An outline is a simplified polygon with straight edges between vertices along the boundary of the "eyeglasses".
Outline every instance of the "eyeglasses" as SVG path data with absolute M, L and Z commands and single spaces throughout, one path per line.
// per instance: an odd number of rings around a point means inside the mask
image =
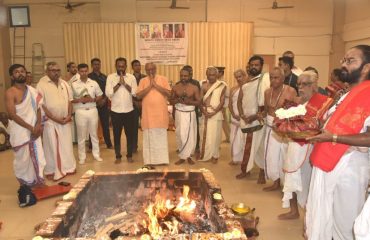
M 340 64 L 344 64 L 349 65 L 357 61 L 359 59 L 351 58 L 342 58 L 344 59 L 340 60 Z
M 297 83 L 297 86 L 300 87 L 300 86 L 305 87 L 309 86 L 313 84 L 313 82 L 300 82 L 302 83 Z

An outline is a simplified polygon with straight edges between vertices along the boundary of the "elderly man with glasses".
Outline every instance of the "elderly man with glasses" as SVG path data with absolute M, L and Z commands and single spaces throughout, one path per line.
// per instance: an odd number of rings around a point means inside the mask
M 53 61 L 46 64 L 46 76 L 42 77 L 38 83 L 37 88 L 43 97 L 43 109 L 48 119 L 45 123 L 43 134 L 43 141 L 46 164 L 44 172 L 47 178 L 51 178 L 57 181 L 69 174 L 75 173 L 76 168 L 76 164 L 73 152 L 72 139 L 71 122 L 72 106 L 71 102 L 73 99 L 72 90 L 67 82 L 60 78 L 61 74 L 59 65 Z

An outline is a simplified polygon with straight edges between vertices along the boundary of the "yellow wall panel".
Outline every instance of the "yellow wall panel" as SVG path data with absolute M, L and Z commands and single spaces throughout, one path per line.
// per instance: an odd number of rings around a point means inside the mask
M 253 28 L 253 23 L 236 22 L 210 23 L 204 22 L 194 22 L 188 24 L 189 28 L 188 59 L 188 64 L 192 66 L 194 70 L 194 78 L 200 80 L 204 79 L 206 68 L 211 65 L 216 66 L 225 66 L 225 79 L 229 86 L 234 85 L 233 76 L 233 71 L 239 68 L 245 68 L 246 63 L 251 53 L 251 44 Z M 90 63 L 91 58 L 98 57 L 102 60 L 102 71 L 108 74 L 115 71 L 114 60 L 118 57 L 125 57 L 128 62 L 128 71 L 131 72 L 130 63 L 135 57 L 135 23 L 66 23 L 64 26 L 64 40 L 66 61 L 73 61 L 77 63 Z M 179 80 L 179 71 L 182 66 L 178 65 L 158 65 L 158 74 L 167 76 L 170 82 L 174 83 Z

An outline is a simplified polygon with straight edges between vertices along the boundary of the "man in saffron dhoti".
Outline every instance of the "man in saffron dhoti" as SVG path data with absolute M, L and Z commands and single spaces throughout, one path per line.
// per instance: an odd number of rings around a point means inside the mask
M 231 151 L 231 156 L 232 158 L 229 164 L 234 165 L 241 163 L 243 159 L 245 143 L 245 137 L 241 130 L 240 125 L 240 115 L 237 106 L 240 89 L 241 87 L 247 79 L 245 71 L 241 69 L 234 71 L 234 76 L 238 84 L 230 89 L 229 110 L 231 114 L 231 121 L 230 125 L 231 133 L 230 131 Z
M 167 130 L 169 121 L 167 99 L 170 95 L 170 87 L 167 78 L 156 74 L 156 65 L 153 63 L 146 63 L 145 68 L 147 76 L 141 80 L 138 87 L 136 96 L 138 99 L 142 99 L 142 117 L 141 126 L 143 130 L 143 156 L 145 165 L 152 165 L 169 164 L 168 142 L 167 137 Z
M 203 131 L 201 131 L 201 148 L 200 161 L 207 161 L 211 160 L 212 163 L 217 163 L 219 156 L 219 150 L 221 142 L 222 130 L 222 120 L 223 122 L 222 110 L 225 101 L 226 85 L 221 81 L 217 80 L 218 72 L 217 68 L 213 67 L 208 67 L 206 72 L 207 80 L 202 81 L 201 85 L 202 99 L 201 110 L 203 114 L 203 119 L 202 123 Z
M 58 64 L 54 62 L 49 62 L 46 66 L 46 76 L 42 77 L 37 85 L 37 88 L 43 97 L 43 109 L 48 119 L 45 123 L 43 134 L 43 139 L 44 151 L 46 160 L 45 173 L 46 176 L 57 181 L 69 174 L 75 173 L 76 169 L 76 162 L 73 154 L 71 120 L 73 94 L 69 84 L 60 78 L 60 68 Z
M 183 68 L 180 72 L 180 80 L 173 88 L 171 94 L 170 103 L 174 105 L 175 111 L 175 117 L 176 135 L 178 155 L 180 159 L 174 164 L 178 165 L 183 163 L 187 160 L 190 165 L 195 164 L 191 157 L 195 150 L 197 141 L 197 125 L 195 108 L 200 105 L 200 92 L 197 86 L 190 82 L 191 76 L 191 71 L 187 68 Z
M 290 212 L 278 215 L 279 219 L 283 220 L 299 218 L 299 212 L 298 205 L 305 209 L 305 207 L 307 200 L 312 168 L 309 162 L 309 158 L 313 145 L 306 141 L 289 139 L 286 156 L 283 160 L 284 182 L 283 192 L 284 194 L 282 201 L 283 201 L 283 208 L 290 208 Z M 317 74 L 311 71 L 304 71 L 298 78 L 298 89 L 299 97 L 295 98 L 297 103 L 305 106 L 306 110 L 306 116 L 318 119 L 322 117 L 320 113 L 324 111 L 332 104 L 332 100 L 318 92 L 318 87 L 317 83 L 318 79 Z
M 350 85 L 349 92 L 343 95 L 332 108 L 328 110 L 323 134 L 310 138 L 311 141 L 316 141 L 310 157 L 313 167 L 307 204 L 306 221 L 306 235 L 309 240 L 324 239 L 336 239 L 345 240 L 354 239 L 353 232 L 353 226 L 356 218 L 364 205 L 369 178 L 369 155 L 368 148 L 355 147 L 349 142 L 344 141 L 347 135 L 354 135 L 369 132 L 370 118 L 370 49 L 370 45 L 358 45 L 348 50 L 342 62 L 342 73 L 345 80 Z
M 265 91 L 265 98 L 264 96 L 265 104 L 265 112 L 267 113 L 266 120 L 265 153 L 265 172 L 267 179 L 273 180 L 273 185 L 262 190 L 267 191 L 272 191 L 280 189 L 280 178 L 283 178 L 283 173 L 282 168 L 283 158 L 286 153 L 286 140 L 273 131 L 272 130 L 272 126 L 275 115 L 275 111 L 280 108 L 283 107 L 285 100 L 293 101 L 297 95 L 295 89 L 289 86 L 284 84 L 284 73 L 282 69 L 275 67 L 270 73 L 270 77 L 271 87 Z
M 15 175 L 22 186 L 24 184 L 30 186 L 40 185 L 44 183 L 43 172 L 45 165 L 45 161 L 43 148 L 40 136 L 42 133 L 41 111 L 42 97 L 37 90 L 30 86 L 26 86 L 26 70 L 24 66 L 19 64 L 14 64 L 9 69 L 9 74 L 14 85 L 8 89 L 5 94 L 5 101 L 8 114 L 10 119 L 8 129 L 10 137 L 10 142 L 13 149 L 15 158 L 13 163 Z

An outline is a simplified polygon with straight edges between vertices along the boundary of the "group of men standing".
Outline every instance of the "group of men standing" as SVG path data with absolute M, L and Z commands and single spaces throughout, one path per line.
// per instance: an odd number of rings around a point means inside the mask
M 143 157 L 145 165 L 169 164 L 167 130 L 169 121 L 168 104 L 173 105 L 176 128 L 176 140 L 179 159 L 175 164 L 195 163 L 192 157 L 196 156 L 199 161 L 217 162 L 219 158 L 225 106 L 229 107 L 231 115 L 231 164 L 240 163 L 242 172 L 235 177 L 241 179 L 247 177 L 255 162 L 260 170 L 257 183 L 264 184 L 268 178 L 273 181 L 273 185 L 263 189 L 270 192 L 283 186 L 283 207 L 290 208 L 290 212 L 279 215 L 279 219 L 294 219 L 299 217 L 298 205 L 306 208 L 306 239 L 353 239 L 353 225 L 364 204 L 369 177 L 369 161 L 368 148 L 348 146 L 369 146 L 370 87 L 370 47 L 364 44 L 348 50 L 342 64 L 341 75 L 349 87 L 332 103 L 329 97 L 319 93 L 317 73 L 311 70 L 300 72 L 294 65 L 294 54 L 288 50 L 279 60 L 279 67 L 274 67 L 270 73 L 263 73 L 264 58 L 257 55 L 250 57 L 246 70 L 238 69 L 234 73 L 237 84 L 229 90 L 225 82 L 220 80 L 219 70 L 212 66 L 207 68 L 205 80 L 199 82 L 194 80 L 191 66 L 184 66 L 180 71 L 180 81 L 171 89 L 166 77 L 158 75 L 155 63 L 146 63 L 145 68 L 146 75 L 141 75 L 140 62 L 134 60 L 131 64 L 135 74 L 126 73 L 127 59 L 118 57 L 115 62 L 116 72 L 106 76 L 100 72 L 100 60 L 96 58 L 91 60 L 93 71 L 88 75 L 88 64 L 78 64 L 76 72 L 70 64 L 70 81 L 66 82 L 60 78 L 60 68 L 54 61 L 46 64 L 46 74 L 39 82 L 36 89 L 26 85 L 26 69 L 17 63 L 8 70 L 14 85 L 6 92 L 6 103 L 11 121 L 9 126 L 10 140 L 15 152 L 14 168 L 16 176 L 22 184 L 33 185 L 43 183 L 43 174 L 52 176 L 55 181 L 75 172 L 76 166 L 73 154 L 71 124 L 73 117 L 76 124 L 79 160 L 82 165 L 86 161 L 85 142 L 90 136 L 94 160 L 101 161 L 97 133 L 98 115 L 102 125 L 104 138 L 108 148 L 112 148 L 109 131 L 109 115 L 112 121 L 116 163 L 121 163 L 121 133 L 124 129 L 127 141 L 127 162 L 133 162 L 132 154 L 137 151 L 138 121 L 140 115 L 143 134 Z M 274 132 L 274 120 L 278 109 L 286 107 L 288 102 L 304 105 L 310 115 L 322 123 L 323 133 L 305 140 L 289 139 Z M 349 195 L 352 199 L 350 205 L 347 200 Z M 364 216 L 361 223 L 369 219 Z M 110 99 L 110 112 L 107 106 Z
M 369 146 L 370 139 L 368 94 L 370 94 L 370 46 L 360 45 L 349 50 L 341 63 L 340 77 L 347 87 L 332 99 L 322 94 L 318 86 L 318 74 L 311 68 L 297 74 L 293 73 L 294 63 L 292 56 L 279 57 L 279 67 L 273 68 L 269 75 L 262 73 L 263 59 L 257 55 L 251 58 L 247 67 L 248 75 L 242 70 L 237 70 L 234 74 L 237 84 L 230 92 L 231 132 L 231 140 L 232 164 L 240 163 L 242 172 L 235 177 L 239 179 L 246 177 L 253 165 L 253 159 L 260 169 L 258 183 L 264 183 L 266 178 L 273 181 L 273 185 L 265 188 L 265 191 L 279 190 L 282 184 L 283 195 L 282 202 L 283 208 L 290 208 L 290 211 L 279 215 L 280 220 L 295 219 L 299 217 L 298 205 L 306 210 L 305 237 L 310 240 L 353 239 L 370 239 L 370 200 L 365 203 L 369 181 Z M 291 139 L 282 136 L 274 131 L 274 120 L 276 116 L 276 110 L 283 107 L 288 108 L 291 103 L 304 105 L 309 116 L 317 119 L 323 127 L 321 134 L 305 139 Z

